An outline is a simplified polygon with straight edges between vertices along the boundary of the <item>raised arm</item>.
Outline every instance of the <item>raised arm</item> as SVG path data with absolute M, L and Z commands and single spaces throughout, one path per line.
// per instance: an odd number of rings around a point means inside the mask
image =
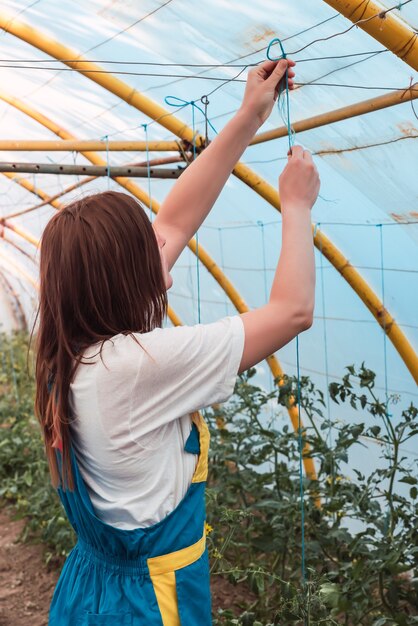
M 269 301 L 265 306 L 242 315 L 245 333 L 244 349 L 239 371 L 241 372 L 256 364 L 285 345 L 298 334 L 311 326 L 313 317 L 315 285 L 315 272 L 313 238 L 310 215 L 310 211 L 317 198 L 320 184 L 318 174 L 310 153 L 299 146 L 295 146 L 289 156 L 287 165 L 280 178 L 280 191 L 282 210 L 282 248 L 272 287 Z
M 165 255 L 170 270 L 186 245 L 198 229 L 210 211 L 223 188 L 232 170 L 254 135 L 270 114 L 278 94 L 279 87 L 287 67 L 292 68 L 295 64 L 290 60 L 282 60 L 278 62 L 267 61 L 253 69 L 249 73 L 242 105 L 236 114 L 211 143 L 186 170 L 177 181 L 163 203 L 154 222 L 155 229 L 166 240 Z M 288 69 L 289 89 L 293 88 L 294 71 Z

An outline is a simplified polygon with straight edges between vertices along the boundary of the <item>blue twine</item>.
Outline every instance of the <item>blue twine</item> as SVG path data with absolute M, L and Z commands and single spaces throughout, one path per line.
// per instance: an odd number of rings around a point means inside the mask
M 148 183 L 149 208 L 150 210 L 150 220 L 152 224 L 153 219 L 152 202 L 151 185 L 150 166 L 149 151 L 148 128 L 148 124 L 144 123 L 142 126 L 145 132 L 146 148 L 147 173 Z
M 214 132 L 215 134 L 219 134 L 215 128 L 209 119 L 205 114 L 205 112 L 200 106 L 196 104 L 196 102 L 192 100 L 190 101 L 184 100 L 175 96 L 166 96 L 164 100 L 167 105 L 169 106 L 182 108 L 189 105 L 192 106 L 192 110 L 196 109 L 201 112 L 208 124 Z
M 106 142 L 106 157 L 107 165 L 106 169 L 107 173 L 107 185 L 108 191 L 110 188 L 110 174 L 109 155 L 109 139 L 108 135 L 104 135 L 101 139 L 101 140 Z
M 193 161 L 196 157 L 196 146 L 195 115 L 195 109 L 199 110 L 203 115 L 206 122 L 212 129 L 217 134 L 216 130 L 201 107 L 192 100 L 190 101 L 184 100 L 175 96 L 166 96 L 164 100 L 168 106 L 179 107 L 183 108 L 185 106 L 190 105 L 192 108 L 192 126 L 193 140 L 192 144 L 193 152 Z M 201 323 L 201 307 L 200 284 L 199 246 L 199 235 L 196 231 L 196 269 L 197 283 L 198 323 Z
M 267 302 L 268 298 L 267 275 L 266 257 L 265 242 L 264 224 L 261 220 L 257 220 L 257 224 L 260 228 L 261 234 L 262 249 L 263 265 L 264 288 L 265 296 L 265 302 Z
M 299 458 L 299 477 L 300 489 L 301 511 L 301 521 L 302 561 L 301 566 L 303 583 L 305 586 L 306 580 L 305 548 L 305 516 L 304 499 L 303 476 L 302 456 L 303 454 L 303 443 L 301 423 L 301 395 L 300 372 L 299 336 L 296 336 L 296 347 L 297 369 L 297 393 L 298 415 L 298 436 Z
M 326 381 L 327 404 L 328 432 L 328 446 L 330 450 L 333 443 L 333 431 L 331 421 L 330 401 L 329 384 L 329 373 L 328 350 L 327 325 L 326 320 L 325 289 L 325 285 L 323 259 L 322 238 L 320 241 L 320 271 L 321 295 L 323 318 L 323 332 L 324 354 L 325 373 Z M 330 470 L 332 481 L 331 500 L 333 496 L 335 480 L 334 460 L 331 452 L 330 457 Z M 316 231 L 320 224 L 319 222 L 315 226 L 314 235 L 316 235 Z M 333 519 L 336 520 L 336 512 L 333 512 Z
M 201 322 L 201 307 L 200 284 L 200 277 L 199 254 L 199 234 L 197 230 L 196 235 L 196 266 L 197 288 L 198 324 L 202 323 Z M 193 162 L 196 158 L 195 129 L 195 108 L 196 107 L 192 106 L 192 122 L 193 144 Z
M 280 88 L 278 100 L 278 109 L 283 121 L 287 127 L 289 147 L 289 151 L 291 151 L 295 138 L 295 133 L 291 126 L 290 117 L 290 102 L 289 93 L 288 72 L 288 68 L 286 68 L 285 77 L 285 104 L 281 97 L 283 92 L 283 88 Z M 287 56 L 280 38 L 274 38 L 269 44 L 266 53 L 268 60 L 275 61 L 288 58 Z M 278 43 L 282 53 L 280 57 L 274 58 L 271 55 L 270 51 L 272 46 L 276 44 Z
M 299 337 L 296 335 L 297 380 L 298 427 L 299 465 L 299 479 L 301 507 L 301 549 L 302 565 L 301 563 L 303 585 L 305 586 L 306 582 L 305 543 L 305 521 L 304 498 L 303 475 L 303 463 L 302 459 L 303 451 L 303 447 L 301 423 L 301 391 L 299 353 Z M 288 76 L 288 68 L 286 68 L 285 77 L 285 104 L 282 104 L 281 97 L 283 90 L 279 91 L 278 104 L 278 109 L 283 121 L 287 127 L 289 148 L 290 153 L 294 144 L 295 134 L 291 126 L 290 117 L 290 106 Z M 287 58 L 282 42 L 279 38 L 275 38 L 269 42 L 266 54 L 268 59 L 272 61 L 276 61 Z M 270 52 L 272 45 L 279 44 L 281 51 L 281 57 L 273 58 Z
M 387 354 L 387 345 L 386 322 L 386 317 L 384 314 L 383 321 L 383 336 L 384 358 L 384 368 L 385 390 L 386 414 L 389 418 L 391 415 L 388 411 L 388 404 L 389 400 L 388 391 L 388 377 Z M 378 223 L 377 227 L 379 228 L 380 238 L 380 263 L 381 281 L 382 301 L 383 309 L 385 309 L 385 292 L 384 269 L 384 262 L 383 239 L 383 225 Z
M 325 294 L 324 268 L 323 261 L 322 238 L 320 241 L 320 272 L 321 294 L 323 317 L 323 326 L 324 354 L 327 395 L 327 411 L 328 421 L 330 421 L 330 412 L 329 383 L 329 374 L 328 351 L 328 345 L 327 330 L 326 317 Z M 321 223 L 316 223 L 314 230 L 314 238 L 316 233 Z M 330 423 L 329 428 L 329 442 L 331 441 L 332 427 Z

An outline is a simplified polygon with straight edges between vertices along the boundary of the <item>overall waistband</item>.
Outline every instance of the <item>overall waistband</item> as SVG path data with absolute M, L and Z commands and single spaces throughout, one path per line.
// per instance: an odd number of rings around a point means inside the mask
M 139 557 L 136 559 L 129 559 L 112 555 L 102 552 L 88 543 L 79 538 L 77 543 L 74 549 L 80 556 L 101 567 L 108 570 L 129 575 L 144 577 L 145 575 L 149 576 L 149 571 L 145 557 Z

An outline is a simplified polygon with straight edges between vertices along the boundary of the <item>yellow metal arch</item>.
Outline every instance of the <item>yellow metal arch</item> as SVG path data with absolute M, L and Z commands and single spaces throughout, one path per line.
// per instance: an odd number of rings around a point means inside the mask
M 196 240 L 192 239 L 189 243 L 189 247 L 204 265 L 229 297 L 238 311 L 242 314 L 250 309 L 231 282 L 201 245 L 197 246 Z M 1 91 L 0 98 L 6 101 L 13 106 L 64 139 L 76 139 L 73 135 L 45 116 L 16 98 L 10 96 Z M 140 188 L 130 180 L 122 177 L 117 177 L 113 179 L 126 189 L 147 206 L 151 204 L 149 196 Z M 272 354 L 266 360 L 275 379 L 283 377 L 284 373 L 276 357 Z M 313 479 L 317 479 L 313 459 L 305 457 L 303 459 L 306 475 Z M 296 406 L 291 406 L 288 411 L 294 429 L 297 433 L 299 426 L 299 416 Z M 83 155 L 93 163 L 100 165 L 107 164 L 97 154 L 86 151 Z M 159 205 L 153 198 L 152 203 L 153 212 L 158 213 Z M 28 185 L 32 187 L 32 191 L 37 194 L 38 190 L 27 180 Z M 309 450 L 309 446 L 305 446 L 305 453 Z M 171 318 L 173 323 L 177 325 L 175 321 Z M 10 227 L 9 221 L 6 226 Z
M 418 35 L 408 24 L 398 17 L 392 12 L 387 12 L 387 8 L 372 0 L 368 0 L 365 4 L 364 0 L 325 0 L 325 2 L 353 22 L 359 22 L 357 26 L 366 32 L 399 57 L 418 72 Z
M 37 248 L 39 248 L 40 242 L 33 234 L 16 226 L 8 220 L 4 220 L 3 226 L 11 230 Z M 9 176 L 27 190 L 40 198 L 45 199 L 49 196 L 37 186 L 35 187 L 29 180 L 21 178 L 14 178 L 13 174 Z M 167 315 L 174 326 L 183 325 L 179 317 L 174 311 L 170 305 L 168 306 Z M 53 201 L 53 205 L 56 210 L 60 210 L 64 206 L 57 201 Z M 31 278 L 30 283 L 38 289 L 37 283 Z M 29 280 L 27 273 L 19 272 Z
M 111 74 L 103 71 L 97 64 L 86 61 L 73 50 L 46 36 L 38 30 L 16 19 L 11 20 L 3 11 L 0 15 L 0 26 L 8 32 L 58 60 L 67 59 L 79 59 L 75 61 L 62 61 L 68 66 L 79 72 L 153 119 L 179 137 L 191 143 L 195 139 L 198 146 L 204 146 L 204 140 L 201 136 L 193 137 L 192 129 L 160 106 Z M 314 230 L 314 243 L 319 250 L 340 273 L 361 299 L 390 339 L 417 383 L 418 383 L 418 357 L 406 336 L 380 300 L 365 280 L 324 233 Z M 280 203 L 277 190 L 242 163 L 238 163 L 232 171 L 236 176 L 270 203 L 275 208 L 280 211 Z

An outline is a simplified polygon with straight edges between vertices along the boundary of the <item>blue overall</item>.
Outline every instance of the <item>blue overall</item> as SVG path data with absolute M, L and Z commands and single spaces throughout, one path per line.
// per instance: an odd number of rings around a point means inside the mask
M 76 532 L 78 541 L 66 560 L 53 595 L 49 617 L 49 626 L 208 626 L 212 624 L 208 556 L 205 541 L 205 492 L 209 439 L 208 428 L 200 414 L 192 414 L 193 426 L 185 447 L 186 451 L 199 455 L 191 485 L 181 503 L 163 520 L 149 527 L 125 530 L 108 525 L 96 516 L 85 484 L 79 471 L 73 448 L 71 456 L 75 488 L 73 492 L 57 490 L 71 524 Z

